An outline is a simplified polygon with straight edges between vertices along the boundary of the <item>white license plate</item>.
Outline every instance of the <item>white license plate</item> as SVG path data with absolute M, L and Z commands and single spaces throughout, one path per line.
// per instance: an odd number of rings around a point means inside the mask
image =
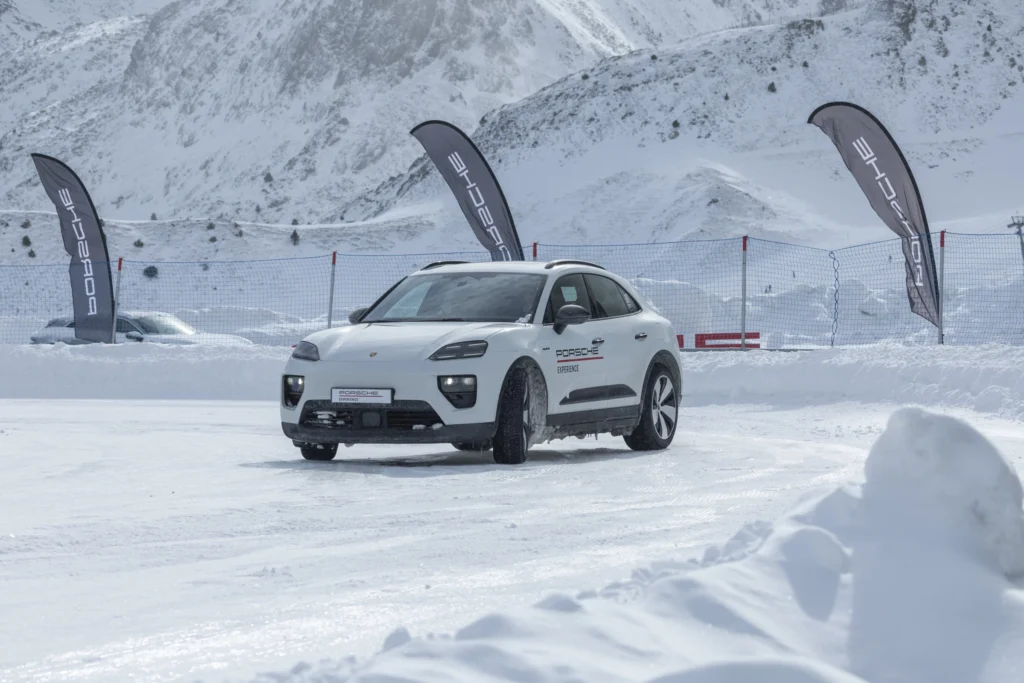
M 393 395 L 393 389 L 373 389 L 351 388 L 333 388 L 331 394 L 331 403 L 363 404 L 387 405 L 392 403 Z

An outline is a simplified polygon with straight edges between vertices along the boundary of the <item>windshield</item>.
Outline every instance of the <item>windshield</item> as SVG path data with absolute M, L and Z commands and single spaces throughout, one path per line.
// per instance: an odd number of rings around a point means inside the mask
M 141 316 L 134 319 L 137 325 L 147 334 L 180 335 L 188 335 L 195 334 L 196 330 L 177 318 L 167 315 L 161 315 L 159 316 Z
M 488 322 L 531 322 L 546 281 L 546 275 L 509 273 L 436 273 L 411 276 L 400 283 L 363 317 L 362 322 L 422 322 L 445 321 Z

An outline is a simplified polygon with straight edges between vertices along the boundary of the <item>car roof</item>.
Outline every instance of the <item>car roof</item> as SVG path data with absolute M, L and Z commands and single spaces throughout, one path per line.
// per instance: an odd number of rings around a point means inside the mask
M 603 267 L 592 263 L 576 260 L 563 259 L 551 261 L 505 261 L 471 262 L 444 261 L 428 264 L 414 274 L 437 272 L 455 272 L 478 273 L 488 272 L 549 274 L 563 271 L 572 268 L 595 271 L 604 271 Z
M 158 311 L 123 311 L 119 310 L 118 315 L 135 318 L 140 317 L 174 317 L 172 314 Z

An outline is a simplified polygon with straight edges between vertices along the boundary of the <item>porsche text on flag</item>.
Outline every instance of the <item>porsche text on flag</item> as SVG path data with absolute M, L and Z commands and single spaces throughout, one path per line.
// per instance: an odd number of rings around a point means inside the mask
M 820 128 L 833 142 L 876 213 L 891 230 L 900 236 L 906 264 L 906 282 L 911 311 L 938 326 L 941 326 L 940 294 L 933 250 L 926 215 L 916 181 L 901 151 L 887 130 L 870 112 L 854 104 L 837 102 L 824 105 L 813 112 L 808 122 Z
M 96 342 L 113 342 L 114 299 L 108 251 L 96 210 L 86 189 L 77 175 L 63 162 L 48 156 L 32 154 L 33 160 L 44 189 L 56 208 L 61 228 L 64 246 L 71 258 L 69 271 L 74 313 L 76 338 Z
M 457 200 L 479 241 L 490 253 L 494 261 L 524 260 L 523 250 L 505 197 L 491 168 L 471 139 L 457 127 L 442 121 L 428 121 L 415 127 L 411 133 L 423 146 L 428 156 L 441 173 Z

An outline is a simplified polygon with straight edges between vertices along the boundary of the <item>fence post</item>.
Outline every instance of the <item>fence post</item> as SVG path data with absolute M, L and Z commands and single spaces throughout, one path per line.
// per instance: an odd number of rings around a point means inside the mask
M 538 256 L 538 244 L 537 242 L 533 242 L 532 249 L 533 261 L 536 261 Z
M 945 240 L 946 230 L 940 231 L 940 257 L 938 285 L 939 285 L 938 328 L 938 343 L 943 346 L 944 342 L 944 268 L 944 260 Z
M 834 251 L 829 250 L 829 254 L 834 270 L 834 298 L 833 302 L 834 306 L 833 312 L 832 329 L 830 347 L 834 348 L 839 324 L 839 289 L 840 285 L 839 270 L 839 262 Z
M 741 329 L 741 350 L 746 350 L 746 316 L 747 294 L 747 258 L 748 236 L 743 236 L 742 241 L 742 270 L 741 319 L 740 323 Z
M 335 250 L 332 254 L 332 263 L 330 285 L 328 315 L 328 329 L 332 328 L 333 316 L 333 309 L 335 290 L 337 252 Z
M 117 341 L 116 337 L 117 317 L 117 313 L 119 309 L 119 304 L 121 284 L 123 257 L 119 257 L 117 272 L 117 278 L 113 306 L 113 313 L 114 311 L 111 334 L 111 343 L 116 345 Z

